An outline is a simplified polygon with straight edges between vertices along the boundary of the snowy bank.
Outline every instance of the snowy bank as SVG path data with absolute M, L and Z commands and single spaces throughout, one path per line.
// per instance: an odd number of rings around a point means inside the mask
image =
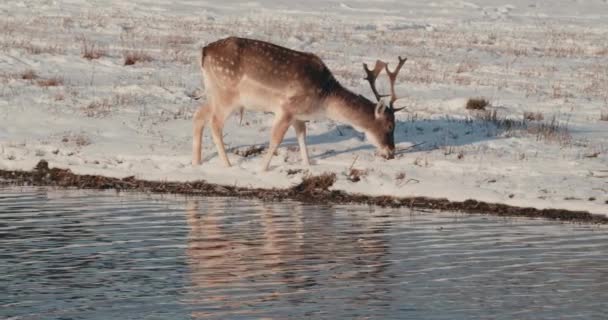
M 331 188 L 351 193 L 405 197 L 425 196 L 460 201 L 468 199 L 526 207 L 584 210 L 594 213 L 608 214 L 608 46 L 604 40 L 607 31 L 608 5 L 603 1 L 567 2 L 545 6 L 532 1 L 518 0 L 505 5 L 498 1 L 436 1 L 425 5 L 412 1 L 399 2 L 313 1 L 303 5 L 277 0 L 254 1 L 242 6 L 231 0 L 217 4 L 176 1 L 169 4 L 132 1 L 104 6 L 86 1 L 25 1 L 0 3 L 3 19 L 0 35 L 0 168 L 6 170 L 30 170 L 41 159 L 47 159 L 52 167 L 70 168 L 74 173 L 168 181 L 204 181 L 225 185 L 267 188 L 287 188 L 299 183 L 305 174 L 336 173 L 337 181 Z M 269 172 L 260 172 L 261 155 L 242 156 L 243 149 L 268 143 L 272 115 L 247 113 L 241 126 L 236 116 L 227 122 L 225 139 L 234 168 L 224 168 L 218 160 L 209 133 L 205 132 L 202 167 L 191 167 L 191 115 L 200 102 L 192 98 L 203 94 L 196 59 L 200 45 L 228 35 L 251 37 L 318 54 L 345 86 L 371 97 L 360 62 L 395 61 L 398 55 L 409 57 L 398 82 L 399 103 L 408 109 L 397 116 L 396 141 L 400 151 L 393 161 L 374 157 L 374 150 L 361 134 L 344 125 L 328 121 L 310 122 L 308 139 L 313 167 L 301 167 L 294 133 L 290 131 Z M 464 108 L 471 97 L 484 97 L 491 103 L 484 112 Z

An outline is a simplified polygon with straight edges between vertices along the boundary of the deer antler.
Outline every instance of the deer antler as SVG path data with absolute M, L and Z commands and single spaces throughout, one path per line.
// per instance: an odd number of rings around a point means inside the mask
M 389 77 L 391 88 L 391 99 L 389 105 L 393 110 L 395 112 L 402 110 L 405 107 L 399 108 L 394 108 L 394 102 L 398 99 L 395 93 L 395 84 L 396 78 L 399 72 L 403 65 L 407 60 L 407 58 L 403 58 L 403 60 L 400 55 L 399 58 L 398 56 L 399 61 L 398 65 L 392 73 L 388 68 L 388 64 L 385 63 L 385 69 Z
M 367 75 L 365 79 L 366 81 L 367 79 L 370 84 L 372 90 L 378 102 L 382 97 L 386 97 L 388 95 L 380 95 L 377 90 L 375 86 L 375 83 L 378 76 L 382 71 L 382 69 L 388 68 L 386 63 L 379 60 L 377 60 L 374 69 L 372 70 L 369 69 L 367 64 L 363 62 L 363 66 L 365 71 Z

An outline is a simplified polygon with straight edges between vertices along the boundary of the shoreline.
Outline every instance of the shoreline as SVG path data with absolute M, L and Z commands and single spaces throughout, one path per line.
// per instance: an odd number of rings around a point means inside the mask
M 451 201 L 441 198 L 414 197 L 371 196 L 359 194 L 351 194 L 343 191 L 329 190 L 336 180 L 336 175 L 327 173 L 317 176 L 304 177 L 301 183 L 289 188 L 281 189 L 247 188 L 207 183 L 203 180 L 190 182 L 151 181 L 137 179 L 132 176 L 124 178 L 113 178 L 96 175 L 81 175 L 72 173 L 69 169 L 49 168 L 47 161 L 41 160 L 31 171 L 9 170 L 0 170 L 0 185 L 15 185 L 48 186 L 70 188 L 127 191 L 180 194 L 185 195 L 254 198 L 269 201 L 294 200 L 307 203 L 342 204 L 364 204 L 395 208 L 424 209 L 459 212 L 471 214 L 485 214 L 506 217 L 517 217 L 540 218 L 568 222 L 579 222 L 595 224 L 608 224 L 608 216 L 593 214 L 586 211 L 575 211 L 563 209 L 540 209 L 529 207 L 520 207 L 497 203 L 491 203 L 473 200 L 457 201 Z

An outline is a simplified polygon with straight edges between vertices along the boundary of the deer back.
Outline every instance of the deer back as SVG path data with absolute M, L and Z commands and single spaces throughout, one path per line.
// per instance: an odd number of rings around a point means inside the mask
M 336 81 L 333 75 L 320 58 L 313 54 L 293 50 L 262 41 L 233 37 L 229 37 L 212 43 L 203 48 L 202 61 L 202 67 L 212 81 L 221 82 L 226 89 L 235 88 L 244 79 L 260 84 L 269 89 L 278 90 L 283 90 L 287 93 L 296 94 L 305 92 L 323 95 L 329 93 L 332 87 L 336 85 Z

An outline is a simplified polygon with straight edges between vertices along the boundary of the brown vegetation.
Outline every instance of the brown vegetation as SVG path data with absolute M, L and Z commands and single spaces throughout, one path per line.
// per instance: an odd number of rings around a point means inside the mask
M 36 84 L 41 87 L 48 87 L 61 86 L 65 83 L 64 82 L 63 78 L 54 76 L 50 78 L 42 79 L 37 80 Z
M 261 154 L 265 149 L 265 146 L 262 145 L 258 146 L 253 145 L 246 148 L 233 150 L 233 153 L 240 156 L 245 158 Z
M 471 98 L 467 101 L 466 105 L 466 109 L 471 110 L 485 110 L 486 107 L 490 105 L 489 101 L 487 99 L 483 98 Z
M 491 214 L 501 216 L 518 216 L 603 224 L 608 224 L 608 217 L 601 215 L 595 215 L 585 211 L 574 211 L 558 209 L 538 209 L 526 207 L 518 207 L 501 204 L 482 202 L 474 200 L 467 200 L 460 202 L 443 199 L 420 197 L 409 197 L 369 196 L 357 194 L 349 194 L 342 191 L 328 190 L 336 182 L 336 175 L 332 173 L 326 173 L 319 176 L 305 176 L 301 183 L 288 189 L 271 189 L 247 188 L 210 184 L 204 181 L 185 182 L 147 181 L 137 179 L 131 176 L 122 179 L 91 175 L 78 175 L 73 173 L 68 169 L 50 168 L 47 161 L 41 160 L 32 171 L 18 171 L 0 170 L 0 181 L 5 180 L 4 184 L 22 184 L 44 186 L 77 187 L 84 189 L 103 189 L 128 190 L 142 192 L 167 193 L 207 196 L 234 196 L 267 200 L 277 200 L 292 199 L 304 202 L 335 204 L 347 204 L 354 203 L 396 208 L 401 207 L 413 209 L 426 209 L 483 214 Z
M 529 112 L 525 111 L 523 115 L 524 120 L 531 121 L 540 121 L 544 120 L 544 116 L 542 113 L 538 112 Z
M 30 69 L 28 69 L 19 74 L 19 78 L 25 80 L 34 80 L 39 78 L 39 77 L 35 72 L 34 70 Z
M 84 109 L 84 114 L 88 117 L 102 117 L 106 116 L 111 112 L 112 106 L 110 99 L 104 98 L 105 99 L 91 101 Z
M 354 182 L 359 182 L 363 176 L 364 178 L 368 173 L 368 171 L 354 168 L 351 168 L 348 173 L 347 178 L 349 181 Z
M 337 179 L 335 173 L 324 173 L 318 176 L 308 175 L 303 178 L 301 183 L 294 187 L 293 186 L 293 190 L 304 193 L 314 193 L 320 191 L 328 191 L 330 187 L 334 184 Z
M 107 51 L 97 46 L 93 43 L 90 43 L 85 40 L 83 40 L 83 44 L 81 50 L 81 54 L 83 58 L 90 60 L 98 59 L 102 57 L 107 55 Z
M 153 59 L 150 55 L 145 52 L 141 50 L 137 51 L 127 51 L 123 53 L 124 61 L 124 66 L 133 65 L 139 62 L 149 62 L 153 60 Z

